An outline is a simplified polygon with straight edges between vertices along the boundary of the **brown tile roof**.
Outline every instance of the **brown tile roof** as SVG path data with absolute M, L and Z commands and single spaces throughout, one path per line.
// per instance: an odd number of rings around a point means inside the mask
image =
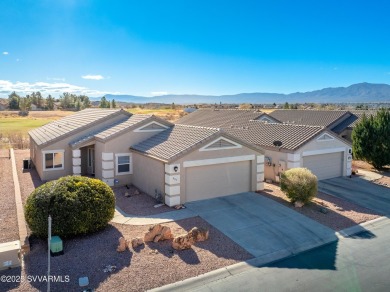
M 115 116 L 122 115 L 130 116 L 131 114 L 125 110 L 119 109 L 85 109 L 74 114 L 52 122 L 45 125 L 36 129 L 29 131 L 29 135 L 35 142 L 39 146 L 55 142 L 69 135 L 70 135 L 94 125 L 98 123 L 109 119 Z
M 373 115 L 376 115 L 377 111 L 378 110 L 354 110 L 350 112 L 353 113 L 356 117 L 357 115 L 357 119 L 348 125 L 348 127 L 352 127 L 352 128 L 356 126 L 362 119 L 364 114 L 367 116 L 365 117 L 369 117 Z
M 70 144 L 73 148 L 78 147 L 82 147 L 79 145 L 86 143 L 95 139 L 96 138 L 102 140 L 107 140 L 114 137 L 120 135 L 124 131 L 131 129 L 146 121 L 151 120 L 157 119 L 161 122 L 159 118 L 155 117 L 152 115 L 133 115 L 129 117 L 125 115 L 123 119 L 112 124 L 81 137 L 78 137 L 73 141 Z M 170 123 L 164 121 L 162 122 L 171 125 Z
M 320 110 L 276 110 L 268 114 L 271 116 L 284 123 L 289 124 L 307 125 L 316 126 L 321 126 L 328 127 L 344 116 L 351 114 L 347 111 L 342 111 Z
M 138 144 L 131 147 L 131 149 L 141 152 L 149 156 L 167 161 L 171 160 L 186 152 L 219 133 L 220 129 L 216 128 L 182 125 L 174 125 L 174 126 Z
M 280 149 L 295 150 L 302 146 L 316 136 L 326 128 L 319 126 L 296 125 L 273 123 L 264 123 L 257 121 L 250 121 L 245 124 L 241 124 L 241 126 L 236 126 L 223 128 L 224 131 L 240 139 L 252 144 L 267 148 L 275 148 L 273 141 L 280 141 L 283 143 Z
M 249 110 L 227 109 L 199 109 L 194 112 L 187 115 L 180 119 L 175 123 L 181 124 L 197 126 L 212 127 L 221 127 L 224 125 L 228 125 L 238 123 L 246 122 L 250 120 L 256 119 L 265 113 L 255 110 Z

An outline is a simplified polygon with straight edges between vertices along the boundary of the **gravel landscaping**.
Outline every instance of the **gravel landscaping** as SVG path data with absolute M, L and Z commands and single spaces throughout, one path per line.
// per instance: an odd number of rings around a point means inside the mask
M 116 197 L 116 204 L 121 210 L 130 215 L 141 216 L 146 216 L 177 210 L 164 205 L 156 208 L 154 207 L 157 203 L 154 198 L 140 191 L 135 187 L 131 185 L 127 187 L 116 187 L 113 189 Z
M 219 231 L 200 218 L 196 217 L 189 219 L 163 224 L 170 227 L 174 235 L 178 235 L 190 230 L 193 226 L 204 227 L 210 229 L 210 235 L 207 241 L 196 243 L 190 250 L 177 251 L 171 248 L 171 240 L 155 243 L 149 243 L 135 250 L 131 249 L 122 253 L 117 253 L 118 238 L 122 236 L 129 240 L 135 237 L 142 237 L 148 231 L 148 226 L 135 226 L 115 224 L 111 224 L 104 230 L 95 234 L 64 241 L 64 255 L 51 257 L 51 274 L 58 276 L 69 276 L 69 283 L 51 283 L 52 291 L 81 291 L 78 282 L 79 277 L 88 276 L 91 284 L 87 287 L 97 289 L 94 291 L 143 291 L 196 276 L 220 268 L 252 258 L 252 256 Z M 31 239 L 31 251 L 25 258 L 25 268 L 21 275 L 45 275 L 47 268 L 47 244 L 45 240 L 35 238 Z M 46 282 L 26 283 L 17 284 L 10 284 L 1 288 L 7 290 L 14 288 L 17 291 L 41 291 L 46 289 Z M 116 271 L 106 273 L 102 270 L 108 265 L 115 266 Z M 5 271 L 6 275 L 13 275 L 17 270 Z
M 317 196 L 311 203 L 306 205 L 301 208 L 297 208 L 292 204 L 284 193 L 280 189 L 279 185 L 265 183 L 265 190 L 258 193 L 276 201 L 316 221 L 337 231 L 371 220 L 381 217 L 382 214 L 341 199 L 324 193 L 318 192 Z
M 17 219 L 14 188 L 12 173 L 12 164 L 7 153 L 7 155 L 1 155 L 0 160 L 0 203 L 0 243 L 3 243 L 11 241 L 19 240 L 19 235 Z M 2 153 L 5 151 L 3 149 Z

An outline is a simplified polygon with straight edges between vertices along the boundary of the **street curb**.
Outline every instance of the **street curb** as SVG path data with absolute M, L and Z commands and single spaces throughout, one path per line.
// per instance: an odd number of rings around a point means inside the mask
M 269 254 L 225 267 L 191 278 L 149 290 L 147 291 L 155 292 L 186 291 L 193 290 L 203 285 L 235 275 L 284 259 L 324 246 L 363 231 L 367 231 L 366 227 L 374 228 L 383 224 L 390 223 L 390 219 L 386 217 L 382 217 L 366 222 L 361 224 L 347 228 L 335 233 L 334 235 L 322 241 L 312 244 L 300 247 L 299 249 L 291 250 L 282 250 Z

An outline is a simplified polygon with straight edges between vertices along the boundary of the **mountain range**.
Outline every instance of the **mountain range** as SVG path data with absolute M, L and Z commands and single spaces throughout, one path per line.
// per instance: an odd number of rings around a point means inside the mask
M 172 103 L 181 104 L 216 103 L 230 103 L 235 104 L 246 103 L 259 104 L 282 103 L 286 102 L 293 103 L 390 103 L 390 84 L 357 83 L 347 87 L 331 87 L 313 91 L 305 92 L 299 92 L 287 94 L 275 93 L 242 93 L 231 95 L 219 95 L 221 96 L 209 95 L 179 94 L 172 94 L 150 97 L 127 95 L 115 95 L 107 94 L 106 98 L 110 100 L 114 99 L 119 102 L 138 103 L 164 103 L 168 104 Z M 92 100 L 100 100 L 100 98 L 92 98 Z

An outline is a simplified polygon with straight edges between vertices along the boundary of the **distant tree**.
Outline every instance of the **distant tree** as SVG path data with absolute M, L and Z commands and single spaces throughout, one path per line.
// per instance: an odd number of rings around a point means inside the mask
M 76 110 L 79 111 L 80 111 L 81 107 L 81 103 L 80 100 L 77 100 L 76 103 Z
M 353 147 L 353 154 L 355 158 L 360 159 L 372 164 L 376 169 L 380 169 L 387 165 L 390 165 L 390 109 L 382 109 L 375 114 L 377 115 L 368 117 L 364 113 L 362 120 L 357 124 L 352 133 Z
M 108 101 L 107 100 L 105 96 L 104 95 L 101 99 L 99 106 L 101 108 L 109 108 L 110 106 L 110 102 Z
M 25 98 L 20 98 L 19 105 L 19 109 L 23 112 L 28 112 L 31 108 L 31 102 L 30 98 L 24 97 Z
M 19 105 L 20 97 L 15 91 L 11 93 L 8 98 L 8 105 L 10 109 L 19 109 Z
M 287 102 L 286 101 L 283 107 L 283 109 L 290 109 L 289 103 Z
M 274 101 L 273 106 L 274 107 L 276 107 L 276 103 Z
M 54 98 L 49 94 L 46 99 L 46 106 L 48 110 L 54 110 Z
M 82 101 L 82 107 L 83 109 L 88 108 L 91 106 L 90 100 L 88 96 L 82 95 L 79 96 L 81 103 Z
M 111 108 L 116 108 L 116 104 L 115 99 L 112 99 L 111 104 Z
M 40 91 L 36 92 L 36 105 L 38 108 L 42 108 L 44 105 L 44 101 L 42 96 L 40 92 L 38 92 Z
M 174 102 L 172 102 L 171 106 L 171 110 L 172 108 L 174 110 L 176 107 Z

